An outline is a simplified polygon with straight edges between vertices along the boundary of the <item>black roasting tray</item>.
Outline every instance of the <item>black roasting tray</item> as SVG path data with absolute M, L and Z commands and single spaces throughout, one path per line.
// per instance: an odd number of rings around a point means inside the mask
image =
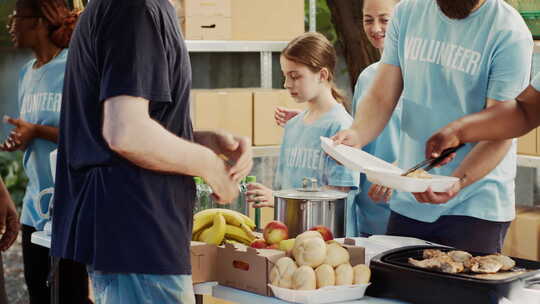
M 530 293 L 527 289 L 533 288 L 540 283 L 540 262 L 511 257 L 516 261 L 516 267 L 510 271 L 491 276 L 468 274 L 449 274 L 417 267 L 408 263 L 408 258 L 422 259 L 423 249 L 438 249 L 442 251 L 456 250 L 455 248 L 432 246 L 408 246 L 384 252 L 374 257 L 371 261 L 370 267 L 372 272 L 372 284 L 367 291 L 367 295 L 373 296 L 399 299 L 410 303 L 427 304 L 464 304 L 468 303 L 483 304 L 494 304 L 505 298 L 515 303 L 525 303 L 521 299 L 530 298 Z M 470 252 L 473 256 L 486 255 L 485 253 Z M 540 303 L 539 297 L 535 303 Z M 536 291 L 540 296 L 540 290 Z

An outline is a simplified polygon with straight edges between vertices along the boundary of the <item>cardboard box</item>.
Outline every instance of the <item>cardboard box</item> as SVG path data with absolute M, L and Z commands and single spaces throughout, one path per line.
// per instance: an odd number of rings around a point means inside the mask
M 288 108 L 304 110 L 308 105 L 305 103 L 296 103 L 287 90 L 268 90 L 260 89 L 253 92 L 253 117 L 254 121 L 253 134 L 253 146 L 259 146 L 280 145 L 284 129 L 275 123 L 274 113 L 277 106 Z
M 520 138 L 518 138 L 518 153 L 521 154 L 533 155 L 537 155 L 540 150 L 538 146 L 539 145 L 538 141 L 537 136 L 540 136 L 537 131 L 537 129 L 535 129 Z
M 222 129 L 236 135 L 246 136 L 251 139 L 253 132 L 253 109 L 252 94 L 251 90 L 192 90 L 192 99 L 194 122 L 195 129 L 200 130 L 213 130 Z
M 180 4 L 182 8 L 181 13 L 182 16 L 218 16 L 231 17 L 231 0 L 180 0 Z
M 303 33 L 304 33 L 304 0 L 231 0 L 232 32 L 232 40 L 252 40 L 275 41 L 288 41 Z
M 180 22 L 184 39 L 189 40 L 231 40 L 231 18 L 222 16 L 186 16 L 184 17 L 180 17 Z
M 217 281 L 217 258 L 218 248 L 216 245 L 212 245 L 200 242 L 191 241 L 190 251 L 192 272 L 192 279 L 194 284 L 199 283 Z
M 353 266 L 360 264 L 365 264 L 365 248 L 363 247 L 357 246 L 355 240 L 353 239 L 346 238 L 343 243 L 342 246 L 349 252 L 350 258 L 350 264 Z
M 280 258 L 286 256 L 285 252 L 277 250 L 258 250 L 250 247 L 239 245 L 225 244 L 225 247 L 218 247 L 218 257 L 219 261 L 217 270 L 218 272 L 218 280 L 219 284 L 255 293 L 266 296 L 272 296 L 272 292 L 267 285 L 270 271 L 273 267 L 274 263 Z
M 515 257 L 532 260 L 540 260 L 540 209 L 536 208 L 518 208 L 515 220 L 512 223 L 507 233 L 503 249 L 503 254 Z

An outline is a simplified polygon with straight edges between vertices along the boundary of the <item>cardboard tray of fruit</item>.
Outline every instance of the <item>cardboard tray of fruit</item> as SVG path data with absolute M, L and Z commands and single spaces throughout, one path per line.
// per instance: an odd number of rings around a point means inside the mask
M 371 283 L 366 284 L 361 284 L 341 286 L 329 286 L 314 290 L 296 290 L 278 287 L 270 284 L 269 285 L 274 295 L 278 298 L 285 301 L 297 303 L 314 304 L 331 303 L 349 301 L 355 300 L 363 297 L 367 288 Z

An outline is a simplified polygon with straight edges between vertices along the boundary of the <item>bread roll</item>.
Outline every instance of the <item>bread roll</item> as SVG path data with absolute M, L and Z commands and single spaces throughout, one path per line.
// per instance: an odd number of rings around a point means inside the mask
M 327 250 L 326 245 L 322 238 L 311 237 L 311 238 L 304 239 L 299 242 L 295 242 L 295 245 L 293 249 L 293 255 L 295 259 L 298 266 L 302 266 L 306 265 L 315 268 L 323 263 L 326 257 Z
M 306 266 L 300 266 L 294 273 L 292 279 L 292 289 L 299 290 L 316 290 L 316 276 L 315 272 L 312 267 Z
M 370 267 L 364 264 L 359 264 L 353 267 L 354 277 L 354 284 L 365 284 L 369 283 L 371 274 Z
M 298 268 L 294 260 L 288 257 L 282 257 L 277 261 L 275 265 L 272 269 L 270 273 L 270 281 L 272 285 L 284 288 L 292 289 L 292 277 L 294 273 Z
M 332 266 L 331 266 L 327 264 L 322 264 L 315 270 L 317 285 L 317 289 L 320 288 L 327 286 L 334 286 L 335 284 L 335 272 Z
M 333 266 L 331 267 L 336 267 L 342 264 L 346 264 L 349 263 L 350 257 L 349 252 L 338 243 L 334 242 L 327 245 L 327 254 L 323 264 L 327 264 Z
M 335 270 L 336 276 L 336 282 L 335 280 L 336 285 L 352 285 L 354 280 L 354 276 L 353 269 L 351 265 L 347 263 L 348 264 L 342 264 L 338 266 Z

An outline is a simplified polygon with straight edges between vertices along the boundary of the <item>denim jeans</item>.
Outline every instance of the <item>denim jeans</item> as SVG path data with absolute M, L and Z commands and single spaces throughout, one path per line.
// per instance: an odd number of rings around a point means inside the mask
M 109 273 L 87 269 L 92 282 L 95 299 L 95 304 L 166 304 L 171 303 L 194 304 L 195 302 L 191 275 L 160 275 L 125 273 Z

